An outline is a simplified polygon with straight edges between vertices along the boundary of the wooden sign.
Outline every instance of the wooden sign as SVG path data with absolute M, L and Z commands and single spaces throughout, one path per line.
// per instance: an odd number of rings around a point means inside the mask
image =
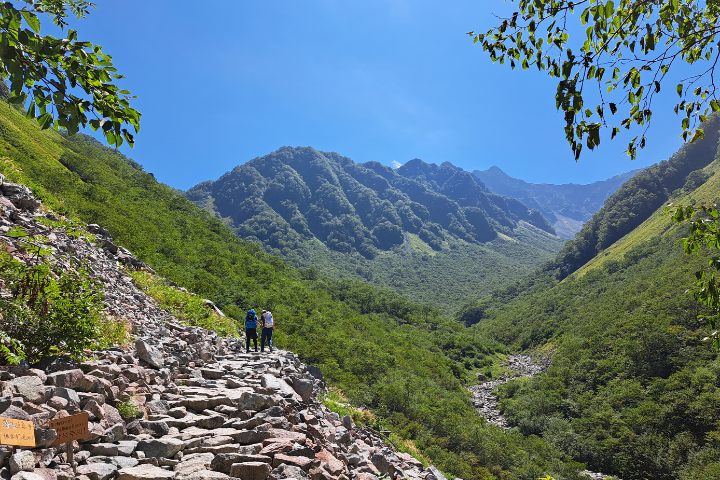
M 6 445 L 35 447 L 34 426 L 33 421 L 25 421 L 0 417 L 0 443 Z
M 84 438 L 89 435 L 89 421 L 88 412 L 84 412 L 79 414 L 51 420 L 49 423 L 50 428 L 56 430 L 58 436 L 51 446 L 54 446 L 63 443 L 70 442 Z

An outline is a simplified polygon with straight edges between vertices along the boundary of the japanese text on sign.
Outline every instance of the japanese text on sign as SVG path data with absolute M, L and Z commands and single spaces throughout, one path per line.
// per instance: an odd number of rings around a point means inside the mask
M 34 425 L 33 422 L 4 418 L 0 418 L 0 443 L 6 445 L 25 446 L 35 447 Z
M 57 419 L 51 420 L 49 424 L 50 428 L 56 430 L 57 434 L 57 438 L 52 444 L 52 446 L 81 439 L 87 437 L 89 434 L 89 419 L 87 411 L 80 414 Z

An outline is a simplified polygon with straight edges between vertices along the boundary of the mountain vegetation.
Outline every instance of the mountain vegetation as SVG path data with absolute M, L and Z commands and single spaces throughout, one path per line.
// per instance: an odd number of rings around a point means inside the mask
M 544 266 L 543 270 L 550 273 L 560 279 L 564 278 L 588 262 L 605 249 L 637 227 L 661 206 L 668 202 L 673 193 L 690 192 L 704 181 L 705 177 L 699 170 L 708 165 L 715 159 L 720 127 L 720 116 L 712 115 L 703 126 L 706 133 L 704 139 L 685 145 L 669 159 L 649 167 L 638 173 L 623 185 L 607 200 L 602 208 L 584 225 L 574 240 L 567 242 L 556 259 Z
M 319 366 L 330 384 L 340 389 L 355 405 L 366 404 L 376 415 L 375 426 L 390 429 L 394 440 L 409 443 L 447 473 L 467 479 L 534 479 L 547 474 L 575 480 L 581 466 L 538 437 L 526 437 L 517 432 L 505 432 L 476 416 L 463 385 L 494 362 L 495 355 L 506 351 L 504 346 L 448 319 L 435 308 L 413 304 L 396 293 L 349 280 L 336 280 L 320 275 L 314 268 L 295 268 L 253 244 L 240 239 L 216 217 L 192 204 L 170 187 L 159 183 L 137 163 L 83 135 L 67 137 L 50 130 L 44 132 L 15 108 L 0 103 L 0 171 L 11 181 L 25 183 L 55 213 L 85 223 L 97 223 L 109 230 L 117 244 L 125 246 L 167 280 L 216 302 L 231 317 L 239 321 L 249 307 L 272 309 L 277 322 L 276 345 L 297 352 L 304 361 Z M 156 288 L 141 277 L 135 279 L 144 289 Z
M 215 181 L 200 183 L 185 193 L 186 197 L 224 222 L 241 238 L 257 243 L 267 251 L 299 266 L 318 269 L 320 273 L 339 278 L 359 280 L 392 289 L 414 301 L 454 312 L 467 297 L 485 293 L 525 274 L 528 265 L 535 266 L 552 258 L 564 242 L 555 236 L 552 225 L 536 210 L 530 210 L 520 201 L 488 192 L 471 174 L 448 164 L 437 167 L 415 159 L 396 171 L 375 162 L 357 164 L 347 157 L 310 148 L 285 148 L 238 166 Z
M 476 170 L 472 173 L 492 191 L 504 196 L 517 198 L 530 207 L 538 210 L 552 223 L 558 235 L 564 238 L 572 239 L 581 228 L 584 223 L 591 219 L 592 215 L 600 209 L 607 198 L 611 196 L 621 185 L 641 170 L 636 170 L 623 174 L 617 175 L 607 180 L 595 182 L 586 185 L 574 184 L 555 185 L 551 184 L 532 184 L 509 176 L 498 167 L 494 166 L 484 171 Z
M 602 250 L 592 256 L 588 262 L 558 276 L 557 265 L 562 265 L 568 253 L 564 250 L 554 263 L 512 287 L 501 290 L 462 311 L 459 317 L 479 331 L 519 351 L 541 345 L 555 349 L 552 365 L 546 373 L 533 378 L 510 382 L 501 388 L 501 406 L 511 424 L 526 435 L 538 435 L 588 467 L 627 479 L 712 479 L 720 473 L 719 415 L 720 383 L 720 364 L 717 352 L 707 340 L 711 333 L 698 315 L 712 312 L 686 291 L 696 282 L 695 272 L 706 266 L 710 250 L 700 249 L 701 255 L 686 256 L 678 242 L 690 232 L 686 224 L 674 225 L 670 216 L 664 214 L 664 201 L 688 205 L 715 202 L 720 191 L 720 162 L 711 160 L 717 156 L 717 136 L 707 135 L 704 141 L 686 145 L 668 161 L 642 171 L 618 190 L 578 237 L 586 240 L 591 232 L 604 232 Z M 711 119 L 704 131 L 717 131 L 717 119 Z

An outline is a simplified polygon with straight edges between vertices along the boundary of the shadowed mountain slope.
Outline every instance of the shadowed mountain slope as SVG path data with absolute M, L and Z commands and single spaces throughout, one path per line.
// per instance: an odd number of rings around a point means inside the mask
M 477 170 L 473 171 L 473 175 L 481 181 L 492 191 L 505 196 L 517 198 L 530 207 L 539 210 L 553 225 L 559 235 L 565 238 L 572 238 L 580 229 L 583 223 L 589 220 L 596 211 L 600 210 L 605 200 L 609 197 L 626 181 L 641 170 L 635 170 L 615 176 L 607 180 L 584 185 L 576 184 L 564 184 L 560 185 L 546 184 L 535 184 L 511 177 L 496 166 L 483 171 Z

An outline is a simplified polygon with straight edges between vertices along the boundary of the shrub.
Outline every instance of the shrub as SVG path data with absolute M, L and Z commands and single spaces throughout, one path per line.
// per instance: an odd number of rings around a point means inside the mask
M 116 404 L 117 411 L 123 419 L 133 419 L 141 417 L 142 413 L 134 403 L 128 400 L 128 401 L 123 402 Z
M 0 331 L 7 337 L 0 352 L 7 362 L 16 363 L 24 357 L 32 363 L 50 354 L 67 354 L 79 357 L 83 349 L 91 348 L 98 339 L 103 297 L 102 286 L 82 268 L 68 271 L 57 269 L 43 259 L 49 252 L 28 242 L 28 250 L 33 257 L 26 263 L 20 262 L 4 252 L 0 252 L 0 278 L 4 279 L 5 287 L 13 296 L 9 298 L 0 298 Z

